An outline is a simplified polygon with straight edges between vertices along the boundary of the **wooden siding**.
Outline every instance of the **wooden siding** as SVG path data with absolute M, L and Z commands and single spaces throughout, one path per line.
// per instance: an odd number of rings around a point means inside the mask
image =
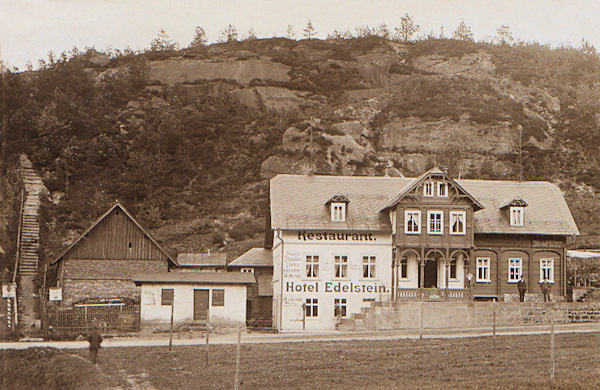
M 474 243 L 474 214 L 472 204 L 469 199 L 465 197 L 459 192 L 457 188 L 448 183 L 448 197 L 439 197 L 441 196 L 427 197 L 423 197 L 423 186 L 421 185 L 415 188 L 412 193 L 406 196 L 396 207 L 396 226 L 395 245 L 399 247 L 454 248 L 469 248 Z M 421 210 L 421 234 L 406 234 L 404 230 L 405 226 L 405 210 Z M 462 235 L 454 235 L 450 234 L 450 211 L 464 211 L 466 215 L 466 234 Z M 427 234 L 427 216 L 429 210 L 434 211 L 443 211 L 443 234 L 439 235 Z M 435 189 L 437 192 L 437 184 Z
M 113 210 L 91 230 L 77 244 L 64 254 L 63 259 L 110 260 L 167 260 L 167 257 L 156 244 L 155 245 L 138 226 L 121 210 L 118 207 Z
M 564 249 L 566 242 L 566 238 L 561 236 L 519 235 L 476 235 L 475 240 L 476 248 L 469 266 L 469 270 L 473 275 L 473 292 L 474 296 L 502 298 L 506 294 L 518 294 L 516 283 L 508 282 L 508 258 L 522 258 L 522 274 L 528 286 L 528 293 L 541 294 L 540 283 L 540 259 L 552 258 L 554 262 L 554 281 L 551 292 L 555 296 L 564 296 L 566 292 L 566 281 L 563 275 L 565 266 Z M 489 257 L 491 265 L 490 271 L 491 275 L 491 283 L 476 283 L 477 257 Z M 548 243 L 547 247 L 540 247 L 535 243 Z

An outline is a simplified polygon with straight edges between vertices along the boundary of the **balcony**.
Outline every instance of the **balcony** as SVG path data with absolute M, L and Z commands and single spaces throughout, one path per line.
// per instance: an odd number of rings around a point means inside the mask
M 432 302 L 439 301 L 472 301 L 472 294 L 470 289 L 451 289 L 429 288 L 397 288 L 395 298 L 396 301 L 428 301 Z

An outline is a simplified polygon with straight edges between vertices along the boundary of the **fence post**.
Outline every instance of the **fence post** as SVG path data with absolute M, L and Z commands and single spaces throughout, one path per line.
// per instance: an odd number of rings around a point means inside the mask
M 498 301 L 494 300 L 493 307 L 493 348 L 496 349 L 496 310 L 497 302 Z
M 172 302 L 171 301 L 171 306 L 172 310 L 171 310 L 170 329 L 169 348 L 168 347 L 169 353 L 172 349 L 173 333 L 174 314 L 174 298 Z
M 420 324 L 420 328 L 419 339 L 421 340 L 423 339 L 424 323 L 424 303 L 423 294 L 421 290 L 421 297 Z
M 240 382 L 240 371 L 241 349 L 241 330 L 242 329 L 238 330 L 238 338 L 236 356 L 235 381 L 234 384 L 234 390 L 239 390 Z
M 209 348 L 210 328 L 210 324 L 209 326 L 210 320 L 210 313 L 208 308 L 207 310 L 207 320 L 206 329 L 207 333 L 206 336 L 205 355 L 205 365 L 208 366 L 209 364 Z
M 551 380 L 555 380 L 555 341 L 554 320 L 554 307 L 551 307 L 550 311 L 551 329 L 551 340 L 550 344 L 551 350 Z

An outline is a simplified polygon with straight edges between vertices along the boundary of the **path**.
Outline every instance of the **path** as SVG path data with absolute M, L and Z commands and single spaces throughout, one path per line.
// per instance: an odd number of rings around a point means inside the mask
M 345 331 L 307 332 L 269 334 L 246 332 L 242 334 L 242 343 L 247 344 L 297 342 L 326 341 L 371 340 L 419 339 L 419 330 L 411 330 L 377 331 Z M 23 349 L 31 347 L 52 347 L 62 349 L 79 349 L 88 348 L 88 343 L 84 341 L 52 341 L 46 342 L 38 341 L 22 342 L 6 342 L 0 343 L 0 349 Z M 424 338 L 430 339 L 443 338 L 480 337 L 493 335 L 490 328 L 478 328 L 476 329 L 425 329 Z M 152 339 L 126 338 L 114 337 L 116 338 L 106 338 L 102 345 L 104 347 L 127 347 L 168 346 L 169 338 Z M 515 335 L 550 334 L 550 325 L 537 325 L 524 327 L 497 327 L 497 336 Z M 589 323 L 585 324 L 555 324 L 555 333 L 579 333 L 600 332 L 600 323 Z M 237 344 L 237 333 L 217 334 L 211 333 L 210 344 Z M 204 337 L 186 338 L 177 338 L 183 336 L 179 334 L 173 338 L 173 345 L 203 345 L 205 341 Z

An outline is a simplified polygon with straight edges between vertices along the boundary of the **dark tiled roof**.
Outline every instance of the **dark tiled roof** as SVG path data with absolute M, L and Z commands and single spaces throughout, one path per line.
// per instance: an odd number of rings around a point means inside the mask
M 272 251 L 267 249 L 261 248 L 252 248 L 228 264 L 228 267 L 254 267 L 269 266 L 273 266 Z
M 138 285 L 146 283 L 168 283 L 218 284 L 251 284 L 255 282 L 254 275 L 250 273 L 232 272 L 162 272 L 160 273 L 142 273 L 134 274 L 133 281 Z
M 213 266 L 222 267 L 226 266 L 227 258 L 227 253 L 180 253 L 177 258 L 178 265 L 183 267 L 188 266 Z
M 279 175 L 271 180 L 271 225 L 273 229 L 317 229 L 344 230 L 370 230 L 391 231 L 389 219 L 386 213 L 380 211 L 389 205 L 402 192 L 421 178 L 312 176 L 296 175 Z M 475 233 L 541 234 L 572 235 L 580 234 L 559 188 L 550 182 L 527 182 L 476 180 L 455 180 L 470 196 L 484 208 L 475 213 Z M 500 208 L 504 203 L 518 197 L 522 198 L 528 205 L 525 213 L 524 226 L 510 226 L 509 222 Z M 342 194 L 350 200 L 346 222 L 332 222 L 325 203 L 335 194 Z

